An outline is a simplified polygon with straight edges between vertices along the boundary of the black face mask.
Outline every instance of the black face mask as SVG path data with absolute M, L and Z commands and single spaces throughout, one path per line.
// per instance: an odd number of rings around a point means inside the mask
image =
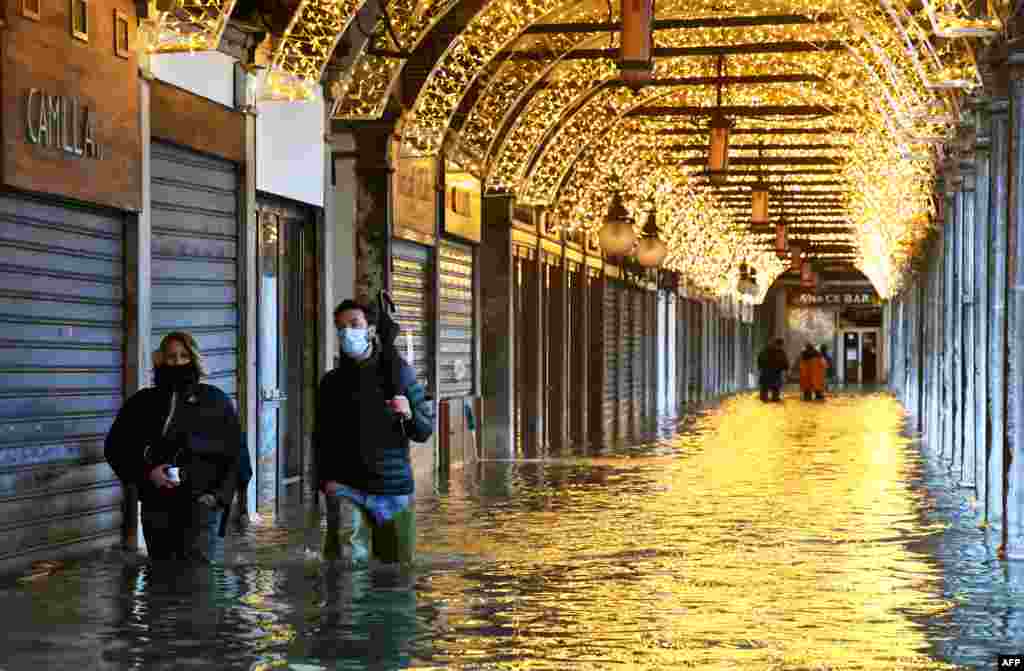
M 193 365 L 171 366 L 164 365 L 156 367 L 154 372 L 156 386 L 178 390 L 182 389 L 193 383 L 198 381 L 197 371 Z

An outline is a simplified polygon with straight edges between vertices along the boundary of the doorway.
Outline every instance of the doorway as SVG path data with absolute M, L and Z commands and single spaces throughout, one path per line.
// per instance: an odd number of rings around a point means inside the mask
M 848 383 L 860 383 L 860 334 L 854 331 L 845 333 L 844 338 L 844 349 L 843 353 L 844 367 L 844 380 Z
M 303 473 L 307 470 L 309 433 L 306 418 L 306 401 L 313 402 L 307 378 L 315 375 L 315 351 L 311 359 L 307 341 L 310 328 L 315 332 L 315 290 L 307 274 L 309 237 L 312 233 L 311 219 L 298 206 L 284 206 L 263 202 L 258 208 L 259 236 L 257 318 L 257 363 L 258 421 L 256 477 L 258 510 L 269 510 L 272 504 L 276 514 L 287 493 L 295 492 L 301 497 Z

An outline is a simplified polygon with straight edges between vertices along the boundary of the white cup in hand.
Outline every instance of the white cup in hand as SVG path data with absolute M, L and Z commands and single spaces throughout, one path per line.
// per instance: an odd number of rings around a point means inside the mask
M 166 474 L 168 481 L 176 485 L 181 484 L 180 476 L 180 472 L 179 467 L 174 466 L 170 466 L 166 468 Z

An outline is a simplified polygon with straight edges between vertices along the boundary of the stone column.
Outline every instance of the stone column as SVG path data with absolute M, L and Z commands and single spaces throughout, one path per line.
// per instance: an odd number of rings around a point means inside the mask
M 962 454 L 964 429 L 963 414 L 963 380 L 964 376 L 962 352 L 963 324 L 962 314 L 963 308 L 962 273 L 963 256 L 962 251 L 962 233 L 964 225 L 965 195 L 961 187 L 956 192 L 954 199 L 955 215 L 952 230 L 950 269 L 952 285 L 949 295 L 950 301 L 946 306 L 951 314 L 952 326 L 951 342 L 952 356 L 951 383 L 952 399 L 951 406 L 952 418 L 951 437 L 949 442 L 950 450 L 947 456 L 954 481 L 959 483 L 962 466 Z
M 1000 525 L 1003 520 L 1003 507 L 1006 419 L 1006 324 L 1007 278 L 1006 271 L 1008 218 L 1009 214 L 1009 100 L 996 100 L 991 107 L 992 129 L 991 152 L 991 186 L 990 195 L 988 276 L 989 280 L 989 350 L 987 358 L 989 365 L 988 387 L 990 427 L 987 455 L 987 476 L 986 521 Z
M 960 459 L 960 467 L 953 475 L 962 488 L 975 488 L 975 445 L 976 431 L 975 370 L 976 334 L 975 313 L 973 305 L 975 298 L 975 239 L 976 183 L 975 158 L 972 154 L 961 164 L 964 178 L 963 189 L 962 224 L 960 228 L 960 253 L 959 257 L 961 298 L 961 336 L 960 341 L 962 381 L 961 408 L 962 425 Z
M 988 261 L 990 252 L 989 245 L 989 217 L 991 209 L 991 116 L 987 105 L 979 107 L 977 119 L 977 145 L 975 157 L 974 248 L 968 252 L 974 257 L 974 280 L 972 310 L 974 329 L 975 423 L 974 454 L 973 460 L 976 495 L 981 511 L 987 496 L 986 459 L 989 441 L 988 382 L 989 369 L 988 348 L 990 314 Z
M 149 384 L 151 341 L 152 279 L 151 264 L 152 254 L 150 124 L 150 80 L 143 71 L 139 80 L 139 106 L 141 142 L 141 209 L 135 216 L 129 218 L 125 232 L 125 284 L 124 304 L 125 338 L 124 393 L 127 398 Z M 123 485 L 123 514 L 122 541 L 124 549 L 132 551 L 139 549 L 141 534 L 138 491 L 135 485 Z
M 1004 471 L 1005 475 L 1004 512 L 1004 543 L 1007 559 L 1024 559 L 1024 446 L 1024 348 L 1024 263 L 1024 236 L 1021 231 L 1024 226 L 1024 79 L 1011 79 L 1010 87 L 1012 130 L 1010 172 L 1011 176 L 1009 224 L 1007 234 L 1007 358 L 1009 363 L 1004 387 L 1006 391 L 1007 421 Z
M 483 406 L 481 452 L 482 458 L 505 459 L 514 457 L 515 449 L 513 420 L 514 416 L 514 359 L 515 330 L 523 327 L 513 322 L 514 270 L 512 255 L 512 197 L 505 195 L 483 197 L 482 240 L 478 249 L 480 266 L 487 271 L 480 273 L 481 315 L 481 349 L 487 354 L 482 357 L 482 388 Z
M 943 230 L 943 297 L 942 301 L 944 322 L 941 348 L 943 353 L 942 434 L 942 444 L 941 453 L 943 461 L 949 464 L 952 460 L 954 440 L 954 363 L 953 341 L 955 329 L 953 304 L 955 295 L 954 254 L 953 244 L 957 215 L 955 191 L 947 192 L 945 197 L 946 213 Z
M 557 264 L 548 267 L 548 305 L 544 306 L 547 311 L 546 345 L 548 361 L 547 382 L 549 389 L 545 420 L 548 424 L 548 436 L 550 447 L 557 451 L 567 444 L 568 430 L 568 409 L 569 375 L 568 342 L 569 333 L 568 316 L 568 289 L 567 262 L 564 251 L 565 244 L 563 239 L 562 255 Z
M 356 252 L 355 275 L 355 298 L 361 302 L 374 303 L 380 289 L 390 290 L 390 259 L 392 212 L 391 191 L 393 150 L 397 148 L 397 140 L 393 134 L 393 124 L 389 122 L 361 123 L 351 129 L 355 147 L 353 154 L 355 159 L 355 230 Z
M 606 404 L 605 398 L 608 381 L 608 372 L 606 351 L 609 344 L 606 339 L 605 323 L 606 315 L 606 292 L 610 290 L 603 266 L 592 273 L 589 282 L 589 333 L 587 358 L 588 378 L 589 387 L 586 391 L 588 398 L 588 432 L 590 445 L 598 448 L 602 447 L 610 437 L 608 433 L 608 426 L 605 420 Z

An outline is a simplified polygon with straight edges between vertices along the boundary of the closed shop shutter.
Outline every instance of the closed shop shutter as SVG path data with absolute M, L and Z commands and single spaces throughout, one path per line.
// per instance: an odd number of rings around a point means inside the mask
M 124 215 L 9 195 L 0 195 L 0 320 L 4 335 L 0 347 L 0 570 L 35 559 L 53 558 L 61 552 L 84 550 L 114 543 L 119 539 L 122 522 L 120 485 L 104 458 L 102 443 L 123 401 L 123 283 Z
M 620 369 L 619 371 L 620 348 L 619 325 L 619 295 L 621 291 L 618 283 L 610 279 L 606 282 L 604 314 L 605 315 L 604 330 L 605 351 L 607 372 L 606 376 L 604 412 L 604 435 L 611 440 L 614 436 L 618 412 Z
M 237 167 L 232 163 L 168 144 L 153 142 L 152 147 L 152 332 L 154 349 L 168 332 L 181 330 L 191 333 L 198 341 L 209 376 L 204 381 L 221 389 L 237 403 L 239 323 L 238 300 L 238 259 L 239 247 L 238 184 Z
M 439 248 L 440 260 L 440 287 L 441 297 L 439 366 L 440 370 L 439 391 L 441 399 L 469 396 L 474 393 L 474 337 L 473 250 L 471 246 L 442 242 Z
M 567 260 L 566 284 L 567 308 L 566 312 L 567 338 L 567 378 L 569 386 L 568 397 L 568 408 L 570 414 L 567 431 L 568 439 L 571 445 L 578 445 L 581 441 L 581 419 L 578 411 L 582 389 L 577 385 L 586 379 L 582 366 L 582 342 L 585 336 L 583 307 L 580 303 L 580 284 L 583 280 L 580 264 Z
M 647 333 L 645 302 L 647 298 L 647 292 L 634 288 L 631 293 L 633 305 L 632 323 L 633 351 L 633 375 L 632 386 L 634 405 L 632 410 L 634 419 L 642 416 L 646 411 L 646 386 L 647 370 L 646 349 L 644 339 Z
M 618 326 L 620 347 L 619 356 L 618 397 L 620 401 L 619 407 L 617 436 L 621 439 L 626 437 L 630 425 L 629 421 L 633 411 L 633 401 L 632 392 L 634 369 L 634 350 L 635 346 L 631 323 L 633 318 L 633 313 L 631 295 L 632 291 L 628 286 L 622 285 L 619 290 L 619 321 Z
M 433 364 L 430 324 L 432 317 L 433 298 L 430 279 L 432 271 L 431 260 L 432 250 L 428 247 L 402 240 L 392 240 L 392 295 L 398 311 L 397 320 L 402 331 L 396 344 L 400 353 L 415 369 L 418 382 L 429 391 L 431 387 Z

